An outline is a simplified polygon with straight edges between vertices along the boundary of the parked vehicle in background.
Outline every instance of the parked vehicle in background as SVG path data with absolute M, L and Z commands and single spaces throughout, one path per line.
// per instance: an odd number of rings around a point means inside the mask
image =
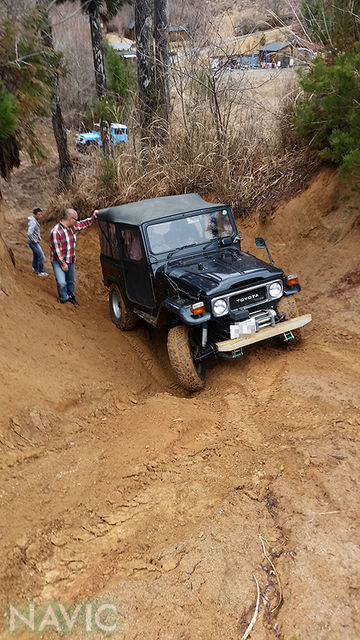
M 97 215 L 101 250 L 100 258 L 104 283 L 109 289 L 109 302 L 112 321 L 121 330 L 133 330 L 139 317 L 154 326 L 166 325 L 170 327 L 167 344 L 170 363 L 182 386 L 188 390 L 197 390 L 203 387 L 205 378 L 204 360 L 209 356 L 230 359 L 238 358 L 246 345 L 277 336 L 287 343 L 297 338 L 300 327 L 311 321 L 310 314 L 299 317 L 294 296 L 300 289 L 297 274 L 285 275 L 282 269 L 275 267 L 269 251 L 263 238 L 256 238 L 256 246 L 267 251 L 269 261 L 265 262 L 241 249 L 241 242 L 230 205 L 208 203 L 197 194 L 186 194 L 140 201 L 100 210 Z
M 83 152 L 87 151 L 94 146 L 102 147 L 102 142 L 100 129 L 100 125 L 96 123 L 93 130 L 90 132 L 78 134 L 76 140 L 76 146 L 79 152 Z M 128 139 L 127 129 L 126 125 L 118 123 L 111 123 L 110 135 L 111 143 L 115 146 L 123 141 L 127 145 Z

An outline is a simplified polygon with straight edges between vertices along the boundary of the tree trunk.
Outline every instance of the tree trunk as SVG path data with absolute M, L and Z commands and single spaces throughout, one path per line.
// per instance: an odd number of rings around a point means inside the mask
M 95 75 L 95 82 L 97 95 L 100 100 L 104 98 L 106 94 L 106 79 L 104 55 L 101 27 L 99 19 L 98 9 L 96 7 L 92 7 L 91 14 L 89 11 L 89 17 L 91 36 L 93 56 Z
M 102 32 L 99 17 L 98 6 L 92 3 L 89 10 L 89 17 L 94 64 L 96 92 L 99 100 L 106 101 L 107 88 L 106 77 L 104 52 Z M 102 145 L 102 150 L 107 157 L 112 158 L 112 152 L 109 123 L 102 120 L 100 124 Z
M 155 78 L 156 88 L 157 116 L 159 119 L 158 132 L 158 142 L 161 142 L 164 137 L 166 137 L 168 129 L 170 103 L 169 94 L 169 58 L 168 35 L 169 21 L 168 0 L 155 0 L 154 5 L 154 26 L 155 48 Z
M 73 166 L 69 152 L 67 140 L 67 136 L 62 113 L 58 85 L 57 88 L 57 92 L 53 94 L 51 101 L 52 119 L 52 123 L 54 135 L 56 141 L 59 159 L 59 177 L 61 182 L 65 187 L 69 187 L 74 181 L 74 173 Z
M 152 142 L 152 124 L 156 109 L 154 67 L 153 27 L 152 10 L 152 4 L 151 0 L 134 0 L 136 45 L 137 51 L 137 68 L 139 92 L 139 116 L 142 139 L 149 138 Z
M 68 147 L 66 131 L 61 108 L 59 84 L 59 73 L 55 70 L 52 89 L 53 89 L 51 100 L 52 124 L 59 158 L 59 177 L 61 182 L 65 187 L 69 187 L 74 182 L 74 171 Z M 53 37 L 46 6 L 40 1 L 39 3 L 44 22 L 42 33 L 42 37 L 45 47 L 54 51 Z

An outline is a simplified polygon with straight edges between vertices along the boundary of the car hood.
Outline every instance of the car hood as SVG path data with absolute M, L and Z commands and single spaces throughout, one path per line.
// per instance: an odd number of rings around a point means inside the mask
M 213 295 L 220 294 L 230 289 L 235 289 L 234 285 L 245 286 L 249 282 L 267 280 L 282 276 L 283 271 L 247 253 L 234 249 L 227 248 L 221 251 L 205 256 L 200 255 L 187 258 L 183 258 L 172 265 L 168 265 L 167 274 L 173 279 L 182 284 L 183 289 L 186 282 L 190 291 L 205 295 Z
M 92 140 L 96 139 L 100 137 L 100 133 L 95 131 L 91 132 L 78 134 L 78 137 L 80 137 L 86 140 Z

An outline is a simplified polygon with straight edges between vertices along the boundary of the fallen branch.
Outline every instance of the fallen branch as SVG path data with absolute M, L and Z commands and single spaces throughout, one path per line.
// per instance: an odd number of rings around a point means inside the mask
M 274 608 L 270 609 L 271 613 L 277 610 L 280 606 L 282 604 L 283 598 L 282 588 L 280 579 L 275 567 L 272 561 L 268 555 L 267 554 L 265 545 L 264 540 L 261 536 L 259 536 L 262 546 L 265 558 L 267 559 L 274 573 L 276 580 L 277 580 L 279 597 L 278 598 L 278 602 Z
M 258 613 L 260 600 L 260 590 L 259 585 L 257 579 L 255 575 L 253 575 L 253 577 L 257 587 L 257 599 L 254 613 L 250 622 L 242 637 L 241 636 L 241 640 L 246 640 L 246 639 L 249 635 L 256 621 Z

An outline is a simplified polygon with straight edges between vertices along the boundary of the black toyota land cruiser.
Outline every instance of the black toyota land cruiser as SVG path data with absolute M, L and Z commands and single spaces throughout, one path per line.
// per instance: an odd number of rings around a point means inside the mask
M 155 326 L 166 325 L 170 327 L 167 346 L 170 362 L 182 386 L 189 390 L 198 390 L 204 385 L 205 375 L 204 359 L 209 356 L 236 358 L 242 355 L 243 346 L 278 335 L 287 342 L 296 338 L 300 328 L 312 319 L 310 315 L 298 316 L 294 294 L 300 291 L 297 274 L 287 275 L 279 268 L 275 267 L 263 238 L 256 238 L 256 246 L 267 250 L 269 262 L 265 262 L 241 250 L 241 242 L 230 206 L 208 203 L 197 194 L 185 194 L 140 201 L 101 210 L 98 215 L 103 283 L 108 287 L 111 318 L 115 325 L 122 330 L 133 330 L 139 317 Z

